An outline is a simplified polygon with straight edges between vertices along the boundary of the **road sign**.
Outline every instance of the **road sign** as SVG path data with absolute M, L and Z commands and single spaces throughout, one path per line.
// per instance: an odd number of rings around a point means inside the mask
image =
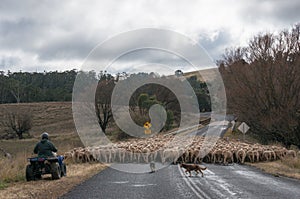
M 151 129 L 150 129 L 152 125 L 151 124 L 150 122 L 146 122 L 144 125 L 145 130 L 144 131 L 145 134 L 151 134 Z
M 244 134 L 251 128 L 244 122 L 238 127 L 238 131 L 239 130 Z

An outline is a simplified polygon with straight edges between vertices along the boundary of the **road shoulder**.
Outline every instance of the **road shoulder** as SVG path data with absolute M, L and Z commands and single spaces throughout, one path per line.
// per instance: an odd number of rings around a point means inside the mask
M 58 180 L 51 180 L 50 175 L 44 176 L 42 180 L 26 182 L 21 182 L 13 183 L 8 187 L 0 191 L 0 198 L 45 198 L 43 199 L 57 198 L 65 194 L 77 185 L 85 181 L 101 171 L 106 168 L 106 165 L 101 164 L 97 163 L 91 164 L 88 163 L 84 164 L 72 164 L 67 167 L 68 171 L 68 175 Z

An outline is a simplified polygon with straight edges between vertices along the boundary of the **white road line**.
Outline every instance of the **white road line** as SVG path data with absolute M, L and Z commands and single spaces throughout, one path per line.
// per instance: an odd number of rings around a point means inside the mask
M 136 184 L 132 185 L 129 186 L 138 187 L 153 186 L 156 186 L 156 184 Z
M 110 183 L 121 184 L 125 184 L 130 182 L 128 181 L 115 181 L 114 182 L 110 182 Z
M 204 180 L 202 181 L 206 183 L 206 186 L 208 186 L 211 193 L 212 192 L 218 196 L 218 198 L 229 198 L 225 196 L 227 195 L 224 195 L 218 188 L 217 190 L 218 185 L 219 184 L 217 184 L 212 181 L 208 181 L 207 177 L 206 179 L 202 179 Z
M 230 190 L 226 185 L 220 184 L 218 185 L 226 191 L 233 196 L 235 196 L 237 193 L 230 191 Z
M 186 183 L 196 195 L 199 198 L 209 198 L 207 199 L 211 198 L 206 194 L 200 189 L 199 189 L 200 188 L 196 186 L 195 183 L 188 179 L 184 173 L 183 172 L 179 165 L 178 164 L 178 168 L 179 170 L 181 175 Z M 194 185 L 194 188 L 193 185 L 191 183 L 191 181 Z M 196 188 L 197 190 L 194 189 Z M 197 191 L 198 190 L 198 193 Z
M 211 174 L 212 175 L 206 177 L 211 180 L 211 183 L 213 183 L 217 186 L 218 186 L 224 190 L 224 191 L 228 192 L 231 196 L 236 196 L 234 195 L 238 194 L 230 190 L 230 188 L 229 183 L 223 180 L 220 176 L 216 176 L 213 172 L 207 169 L 207 172 Z
M 196 182 L 190 178 L 188 178 L 188 182 L 189 180 L 194 186 L 194 188 L 198 190 L 201 194 L 205 196 L 205 198 L 210 198 L 206 193 L 201 190 L 199 186 L 197 186 Z
M 206 169 L 206 172 L 212 175 L 214 175 L 216 174 L 208 169 Z
M 207 198 L 211 198 L 206 194 L 199 188 L 199 184 L 201 185 L 203 184 L 201 181 L 205 182 L 208 186 L 213 184 L 215 186 L 210 186 L 210 189 L 221 198 L 228 198 L 228 195 L 226 195 L 221 191 L 219 189 L 215 189 L 218 187 L 222 190 L 223 190 L 229 194 L 230 194 L 230 198 L 235 197 L 236 197 L 237 193 L 236 193 L 231 190 L 231 186 L 219 176 L 216 176 L 215 173 L 208 169 L 205 170 L 208 174 L 207 178 L 205 178 L 196 182 L 192 179 L 188 178 L 189 179 L 186 179 L 186 175 L 183 173 L 182 169 L 178 166 L 179 169 L 181 174 L 182 175 L 189 186 L 194 186 L 190 188 L 192 188 L 196 191 L 197 191 L 201 194 Z

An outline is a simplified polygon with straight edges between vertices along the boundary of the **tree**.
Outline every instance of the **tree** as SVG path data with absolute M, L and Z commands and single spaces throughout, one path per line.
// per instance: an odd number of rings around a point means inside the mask
M 192 87 L 197 97 L 198 102 L 199 106 L 199 110 L 202 112 L 212 111 L 211 110 L 211 101 L 209 93 L 208 88 L 205 82 L 202 82 L 198 80 L 196 76 L 192 76 L 188 78 L 187 79 L 187 80 Z
M 29 131 L 32 127 L 32 123 L 30 111 L 19 112 L 18 110 L 14 110 L 6 113 L 6 117 L 4 121 L 2 121 L 3 125 L 3 126 L 7 127 L 10 131 L 11 132 L 16 135 L 19 139 L 23 139 L 23 137 L 24 133 L 28 133 L 29 136 Z
M 11 94 L 12 94 L 18 104 L 19 103 L 21 102 L 21 96 L 23 93 L 23 87 L 19 81 L 18 80 L 10 79 L 8 86 L 8 89 Z
M 98 121 L 99 124 L 103 132 L 106 133 L 106 129 L 109 123 L 112 119 L 111 98 L 111 97 L 115 84 L 114 77 L 109 74 L 104 73 L 100 73 L 99 78 L 101 80 L 99 80 L 96 92 L 95 106 L 96 114 Z
M 140 110 L 140 115 L 133 114 L 131 115 L 134 115 L 134 118 L 139 125 L 143 125 L 145 122 L 150 121 L 149 115 L 149 110 L 153 105 L 158 104 L 164 106 L 166 109 L 166 105 L 161 102 L 157 100 L 156 95 L 150 96 L 146 93 L 141 93 L 138 98 L 138 106 Z M 174 115 L 172 110 L 167 110 L 167 116 L 166 121 L 164 127 L 165 130 L 169 130 L 172 128 L 174 121 Z M 159 117 L 159 116 L 160 115 L 156 116 Z
M 146 106 L 146 101 L 149 100 L 149 95 L 146 93 L 141 93 L 138 98 L 138 105 L 140 112 L 140 114 L 144 115 L 145 114 Z
M 277 141 L 283 143 L 287 148 L 292 144 L 297 145 L 300 149 L 300 66 L 300 25 L 296 25 L 290 30 L 285 30 L 277 34 L 261 34 L 253 38 L 247 47 L 229 50 L 224 54 L 224 58 L 220 63 L 220 71 L 223 77 L 226 89 L 229 111 L 238 115 L 240 121 L 245 121 L 250 125 L 252 134 L 258 138 L 264 143 L 272 141 Z
M 172 129 L 172 127 L 174 120 L 174 115 L 172 111 L 170 110 L 168 110 L 167 113 L 167 119 L 165 124 L 164 129 L 167 131 L 171 129 Z
M 166 110 L 170 110 L 173 112 L 174 118 L 174 124 L 179 125 L 181 117 L 181 112 L 179 102 L 177 98 L 173 92 L 171 90 L 164 86 L 159 84 L 145 84 L 137 89 L 133 94 L 131 97 L 130 102 L 130 108 L 132 112 L 136 112 L 135 108 L 138 107 L 140 112 L 140 115 L 145 115 L 146 112 L 143 110 L 143 101 L 146 101 L 155 96 L 155 103 L 158 103 L 165 107 Z M 150 99 L 150 102 L 146 102 L 144 105 L 144 108 L 146 108 L 147 104 L 152 103 L 150 104 L 154 104 Z M 146 73 L 141 75 L 146 76 Z M 162 77 L 155 77 L 158 78 L 164 78 Z M 171 80 L 168 81 L 172 81 L 172 78 Z

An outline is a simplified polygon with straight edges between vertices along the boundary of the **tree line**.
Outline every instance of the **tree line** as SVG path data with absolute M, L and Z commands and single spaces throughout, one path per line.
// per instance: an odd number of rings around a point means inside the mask
M 70 70 L 68 71 L 60 72 L 56 71 L 48 72 L 32 72 L 34 73 L 26 72 L 9 72 L 0 71 L 0 103 L 17 103 L 32 102 L 55 101 L 71 101 L 72 97 L 72 91 L 74 82 L 77 74 L 77 70 Z
M 74 69 L 72 70 L 68 70 L 61 72 L 56 71 L 44 72 L 21 72 L 0 71 L 0 104 L 9 103 L 25 103 L 32 102 L 55 101 L 72 101 L 72 93 L 74 82 L 78 73 L 84 74 L 90 79 L 94 81 L 99 80 L 99 85 L 105 80 L 113 80 L 114 82 L 118 82 L 120 78 L 125 78 L 136 75 L 145 76 L 154 75 L 150 73 L 128 74 L 124 72 L 115 75 L 107 73 L 106 71 L 100 71 L 98 74 L 94 71 L 85 72 Z M 195 91 L 196 94 L 200 103 L 200 109 L 208 111 L 210 110 L 210 104 L 208 90 L 205 83 L 198 80 L 196 76 L 192 76 L 187 79 Z M 161 92 L 157 95 L 159 97 L 166 91 L 154 85 L 149 85 L 138 90 L 147 90 L 149 95 L 153 95 L 157 92 Z M 138 97 L 135 92 L 134 101 Z

